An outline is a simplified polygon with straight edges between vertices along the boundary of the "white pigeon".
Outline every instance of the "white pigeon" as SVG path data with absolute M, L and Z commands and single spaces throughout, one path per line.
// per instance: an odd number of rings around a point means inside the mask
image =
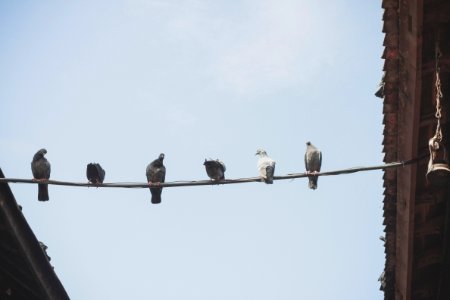
M 266 184 L 273 184 L 273 179 L 275 168 L 275 166 L 276 162 L 267 155 L 266 151 L 262 149 L 258 149 L 255 155 L 259 155 L 259 159 L 257 163 L 257 167 L 260 175 Z

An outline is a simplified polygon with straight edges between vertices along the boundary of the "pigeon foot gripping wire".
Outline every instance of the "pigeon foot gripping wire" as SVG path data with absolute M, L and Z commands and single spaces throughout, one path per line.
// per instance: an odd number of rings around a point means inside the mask
M 32 181 L 39 183 L 46 183 L 49 181 L 47 179 L 43 179 L 33 178 Z

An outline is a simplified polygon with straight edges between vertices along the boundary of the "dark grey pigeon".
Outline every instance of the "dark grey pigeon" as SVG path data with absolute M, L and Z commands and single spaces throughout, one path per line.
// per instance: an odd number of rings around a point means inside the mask
M 39 244 L 45 255 L 48 261 L 51 261 L 51 257 L 49 256 L 47 252 L 48 246 L 43 243 L 44 242 L 39 241 Z
M 47 149 L 40 149 L 34 156 L 31 165 L 32 173 L 35 181 L 41 181 L 48 180 L 50 177 L 51 167 L 49 161 L 43 156 L 47 153 Z M 49 199 L 48 188 L 48 184 L 38 184 L 38 201 L 48 201 Z
M 257 164 L 257 166 L 260 176 L 266 184 L 273 184 L 273 180 L 276 162 L 266 154 L 268 153 L 263 149 L 258 149 L 255 155 L 258 155 L 259 157 Z
M 226 169 L 225 164 L 221 161 L 217 159 L 218 160 L 211 160 L 213 159 L 207 160 L 205 159 L 204 165 L 208 176 L 214 181 L 221 180 L 225 179 L 225 178 L 224 174 Z
M 105 176 L 105 170 L 97 163 L 89 163 L 87 166 L 86 172 L 87 178 L 92 184 L 98 184 L 96 185 L 103 183 Z
M 309 180 L 309 188 L 313 189 L 317 189 L 318 176 L 315 173 L 320 172 L 322 160 L 322 155 L 321 151 L 311 144 L 311 142 L 306 142 L 307 147 L 305 155 L 305 161 L 306 173 L 312 175 L 308 176 Z
M 165 181 L 166 169 L 164 165 L 163 166 L 164 155 L 165 154 L 161 153 L 158 158 L 149 164 L 146 169 L 146 173 L 147 179 L 149 184 L 162 183 Z M 151 202 L 155 204 L 161 203 L 161 199 L 162 187 L 151 187 L 150 190 L 152 195 Z

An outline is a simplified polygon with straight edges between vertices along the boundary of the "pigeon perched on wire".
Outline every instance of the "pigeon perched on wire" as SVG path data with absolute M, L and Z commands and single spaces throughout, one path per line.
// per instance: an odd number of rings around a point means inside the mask
M 218 160 L 211 160 L 213 159 L 208 160 L 207 161 L 206 158 L 204 163 L 207 174 L 211 179 L 212 181 L 216 181 L 225 179 L 224 173 L 225 173 L 226 168 L 225 164 L 221 161 L 217 159 Z
M 164 154 L 162 152 L 158 158 L 149 164 L 146 169 L 146 174 L 149 186 L 154 185 L 155 183 L 159 184 L 165 182 L 166 169 L 163 163 L 164 158 Z M 151 202 L 155 204 L 161 203 L 161 199 L 162 187 L 149 187 L 152 195 Z
M 308 175 L 309 181 L 309 188 L 313 189 L 317 189 L 317 185 L 318 179 L 317 173 L 320 172 L 322 160 L 322 154 L 320 150 L 318 149 L 308 141 L 307 144 L 306 142 L 307 147 L 305 155 L 305 164 L 306 172 L 309 176 Z
M 40 182 L 47 181 L 50 177 L 51 168 L 50 164 L 46 158 L 44 157 L 47 152 L 47 149 L 40 149 L 34 156 L 31 164 L 31 168 L 33 176 L 33 180 Z M 48 201 L 49 199 L 48 188 L 48 184 L 40 183 L 38 185 L 38 201 Z
M 105 170 L 97 163 L 89 163 L 87 166 L 86 173 L 87 179 L 88 179 L 90 183 L 98 185 L 103 183 L 105 176 Z
M 259 155 L 259 159 L 257 163 L 257 167 L 260 175 L 266 184 L 273 184 L 273 179 L 275 168 L 275 166 L 276 162 L 267 155 L 266 151 L 262 149 L 258 149 L 255 155 Z

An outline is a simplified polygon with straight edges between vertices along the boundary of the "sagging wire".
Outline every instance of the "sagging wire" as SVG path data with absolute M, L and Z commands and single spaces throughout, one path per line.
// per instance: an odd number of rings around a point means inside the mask
M 9 178 L 0 178 L 0 183 L 15 183 L 36 184 L 43 183 L 53 185 L 83 187 L 87 187 L 122 188 L 138 188 L 161 187 L 167 188 L 172 187 L 194 186 L 213 185 L 235 184 L 240 183 L 258 182 L 262 181 L 261 177 L 248 177 L 250 178 L 227 179 L 219 180 L 215 181 L 209 180 L 178 181 L 159 183 L 153 183 L 119 182 L 94 184 L 89 182 L 74 182 L 54 180 L 39 180 L 31 179 Z M 325 172 L 319 172 L 313 176 L 332 176 L 355 173 L 358 172 L 388 169 L 402 167 L 413 164 L 429 156 L 428 155 L 405 161 L 393 162 L 380 165 L 365 167 L 357 167 Z M 280 176 L 274 176 L 274 180 L 285 180 L 309 177 L 312 174 L 302 173 L 293 173 Z

